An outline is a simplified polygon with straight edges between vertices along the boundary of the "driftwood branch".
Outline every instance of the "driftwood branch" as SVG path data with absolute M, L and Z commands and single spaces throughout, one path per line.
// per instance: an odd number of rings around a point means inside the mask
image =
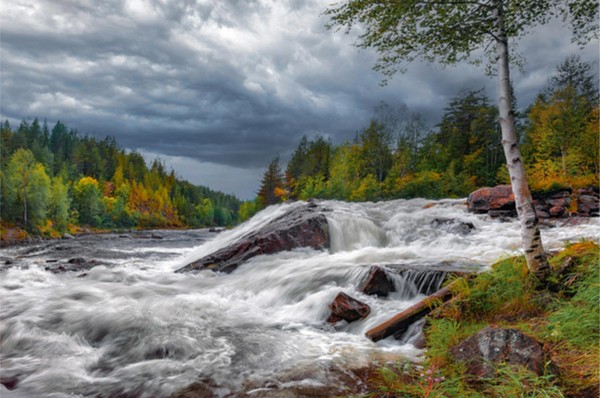
M 453 296 L 452 289 L 460 280 L 456 280 L 445 287 L 441 289 L 391 318 L 366 332 L 365 336 L 374 341 L 378 341 L 396 333 L 401 333 L 407 330 L 410 325 L 430 312 L 442 303 L 448 300 Z

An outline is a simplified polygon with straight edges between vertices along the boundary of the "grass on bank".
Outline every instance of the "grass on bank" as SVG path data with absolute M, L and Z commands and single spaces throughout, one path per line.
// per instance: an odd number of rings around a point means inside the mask
M 426 397 L 471 398 L 482 397 L 599 397 L 600 369 L 600 247 L 592 242 L 583 242 L 570 245 L 550 260 L 553 273 L 547 288 L 540 288 L 536 280 L 528 274 L 524 257 L 509 258 L 496 263 L 490 271 L 458 284 L 456 291 L 458 298 L 447 303 L 430 314 L 425 329 L 427 347 L 425 362 L 419 366 L 408 363 L 399 363 L 392 367 L 381 368 L 368 382 L 370 393 L 363 395 L 369 397 Z M 469 336 L 490 325 L 518 329 L 540 342 L 547 355 L 546 372 L 540 377 L 525 368 L 504 364 L 496 365 L 495 377 L 477 380 L 469 379 L 463 364 L 453 360 L 450 349 Z

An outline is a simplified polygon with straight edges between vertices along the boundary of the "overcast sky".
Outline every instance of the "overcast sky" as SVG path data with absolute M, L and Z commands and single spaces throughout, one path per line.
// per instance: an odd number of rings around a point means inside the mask
M 352 46 L 353 38 L 340 32 L 325 30 L 323 12 L 334 0 L 3 0 L 0 10 L 1 77 L 0 116 L 14 123 L 37 116 L 52 125 L 58 120 L 81 132 L 101 138 L 113 135 L 122 147 L 138 150 L 148 159 L 159 157 L 185 179 L 247 199 L 254 197 L 266 165 L 277 154 L 286 162 L 302 135 L 326 134 L 336 144 L 353 138 L 356 131 L 366 126 L 377 104 L 384 101 L 395 107 L 404 104 L 412 111 L 421 112 L 433 127 L 439 120 L 448 101 L 462 90 L 484 88 L 494 99 L 496 82 L 483 74 L 483 69 L 466 64 L 444 69 L 435 65 L 411 64 L 406 74 L 396 76 L 386 87 L 380 87 L 381 75 L 371 70 L 376 54 Z M 519 45 L 527 58 L 524 74 L 513 71 L 515 91 L 521 105 L 531 102 L 560 62 L 569 54 L 580 54 L 584 60 L 598 62 L 598 42 L 581 49 L 570 43 L 570 33 L 559 22 L 538 28 Z

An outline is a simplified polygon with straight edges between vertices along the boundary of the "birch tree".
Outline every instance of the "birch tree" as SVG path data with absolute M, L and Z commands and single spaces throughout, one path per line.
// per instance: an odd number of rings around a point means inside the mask
M 542 280 L 546 277 L 549 267 L 543 248 L 537 219 L 517 139 L 514 114 L 511 108 L 512 99 L 509 62 L 509 46 L 528 33 L 533 27 L 547 23 L 557 16 L 570 23 L 574 34 L 573 40 L 581 44 L 598 37 L 598 0 L 354 0 L 350 0 L 324 11 L 330 17 L 329 28 L 345 28 L 348 33 L 356 24 L 361 27 L 356 45 L 362 48 L 375 48 L 379 55 L 374 69 L 383 73 L 386 79 L 406 69 L 408 63 L 418 58 L 430 62 L 453 64 L 467 59 L 480 64 L 485 57 L 494 61 L 498 83 L 498 105 L 503 147 L 520 222 L 523 247 L 529 270 Z

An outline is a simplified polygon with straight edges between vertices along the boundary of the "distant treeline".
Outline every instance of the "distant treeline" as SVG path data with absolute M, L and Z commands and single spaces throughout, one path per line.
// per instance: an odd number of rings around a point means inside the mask
M 422 197 L 427 198 L 464 197 L 477 188 L 509 182 L 499 128 L 497 107 L 480 91 L 470 91 L 461 94 L 451 100 L 441 121 L 433 131 L 428 131 L 421 116 L 410 112 L 405 108 L 395 110 L 384 104 L 378 108 L 369 126 L 358 133 L 353 141 L 337 146 L 321 136 L 313 139 L 302 138 L 283 173 L 278 157 L 272 161 L 263 176 L 257 200 L 243 204 L 240 213 L 243 219 L 262 207 L 290 199 L 324 198 L 355 201 L 373 201 L 389 199 Z M 599 117 L 597 76 L 592 73 L 592 65 L 582 61 L 576 56 L 571 56 L 564 61 L 535 101 L 521 114 L 516 113 L 523 155 L 532 189 L 536 191 L 552 190 L 561 187 L 576 187 L 598 185 L 599 161 Z
M 240 202 L 236 197 L 195 185 L 176 177 L 173 171 L 167 171 L 163 163 L 156 159 L 149 166 L 138 152 L 128 152 L 119 148 L 114 138 L 108 137 L 102 140 L 82 135 L 59 121 L 51 128 L 45 123 L 35 119 L 31 122 L 23 121 L 14 130 L 7 121 L 1 125 L 0 214 L 3 227 L 12 225 L 20 227 L 30 232 L 56 235 L 83 225 L 98 228 L 146 228 L 223 226 L 237 223 Z

